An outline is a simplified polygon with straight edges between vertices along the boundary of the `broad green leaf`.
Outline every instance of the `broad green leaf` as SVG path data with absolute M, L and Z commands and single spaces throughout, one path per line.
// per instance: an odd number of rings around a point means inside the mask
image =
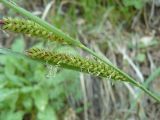
M 48 106 L 44 111 L 40 111 L 37 116 L 38 120 L 58 120 L 55 112 L 52 107 Z
M 50 86 L 51 84 L 55 86 L 61 83 L 67 81 L 65 82 L 69 81 L 67 82 L 72 81 L 74 81 L 78 80 L 79 76 L 79 72 L 71 70 L 65 69 L 62 70 L 53 77 L 50 77 L 47 82 L 49 82 Z
M 0 64 L 5 65 L 6 63 L 7 55 L 0 55 Z
M 140 62 L 144 62 L 146 58 L 145 54 L 143 53 L 138 53 L 137 57 L 136 55 L 136 60 Z
M 21 77 L 21 74 L 26 71 L 24 71 L 21 69 L 23 71 L 18 72 L 18 71 L 15 66 L 15 64 L 18 64 L 18 60 L 17 62 L 14 58 L 11 57 L 9 57 L 6 59 L 6 63 L 4 69 L 4 74 L 7 79 L 5 80 L 9 80 L 10 84 L 11 85 L 15 85 L 22 86 L 24 82 L 25 83 L 29 83 L 28 82 L 22 75 Z M 23 67 L 22 64 L 21 67 Z M 20 65 L 19 66 L 20 68 Z
M 11 97 L 12 95 L 17 93 L 18 91 L 18 90 L 4 89 L 0 89 L 0 102 L 5 100 Z
M 32 107 L 33 104 L 32 99 L 30 96 L 31 95 L 27 95 L 23 97 L 23 99 L 22 103 L 24 107 L 27 111 L 30 111 Z
M 22 111 L 15 112 L 11 111 L 2 111 L 0 115 L 0 120 L 22 120 L 23 118 L 24 112 Z
M 48 91 L 44 88 L 40 88 L 42 89 L 33 92 L 32 94 L 33 100 L 34 98 L 34 102 L 36 106 L 36 108 L 40 111 L 45 111 L 46 106 L 48 103 Z
M 129 6 L 133 6 L 137 9 L 141 9 L 144 5 L 146 3 L 142 0 L 123 0 L 124 5 L 128 7 Z
M 17 89 L 8 89 L 2 88 L 4 89 L 0 89 L 0 108 L 3 109 L 1 108 L 5 109 L 3 108 L 9 108 L 11 110 L 15 110 L 17 106 L 16 105 L 17 100 L 19 96 L 19 90 Z
M 14 58 L 14 56 L 12 60 L 11 58 L 10 61 L 19 72 L 24 73 L 28 71 L 25 69 L 25 65 L 23 61 L 25 60 L 20 58 Z
M 6 64 L 4 69 L 4 73 L 8 81 L 8 83 L 9 81 L 11 86 L 14 85 L 22 86 L 22 82 L 18 79 L 20 78 L 15 74 L 16 70 L 14 66 L 10 61 L 9 59 L 5 60 L 8 61 L 7 64 Z
M 0 89 L 4 87 L 4 86 L 9 82 L 5 80 L 7 79 L 3 73 L 1 74 L 0 75 Z
M 6 63 L 8 64 L 5 64 L 5 68 L 4 71 L 7 76 L 9 76 L 11 73 L 12 75 L 15 74 L 15 70 L 16 71 L 14 66 L 10 61 L 9 59 L 6 59 Z
M 25 43 L 23 37 L 21 36 L 17 38 L 16 38 L 14 42 L 11 47 L 12 50 L 18 52 L 23 52 L 25 47 Z
M 26 94 L 27 94 L 34 91 L 34 87 L 32 86 L 25 86 L 21 88 L 20 91 L 21 93 Z

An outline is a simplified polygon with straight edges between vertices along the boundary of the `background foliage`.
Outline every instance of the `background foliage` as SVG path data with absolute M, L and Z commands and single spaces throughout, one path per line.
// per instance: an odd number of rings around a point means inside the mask
M 0 55 L 0 120 L 56 120 L 60 119 L 69 120 L 77 120 L 79 119 L 90 120 L 102 119 L 100 120 L 131 119 L 156 119 L 160 118 L 159 104 L 155 102 L 150 98 L 128 84 L 115 83 L 95 77 L 81 74 L 77 72 L 60 68 L 51 66 L 46 63 L 45 65 L 29 60 L 12 56 Z M 14 0 L 16 3 L 53 24 L 75 38 L 79 38 L 82 42 L 94 50 L 106 56 L 116 65 L 139 81 L 146 83 L 147 87 L 159 95 L 159 84 L 160 86 L 159 77 L 160 71 L 158 66 L 160 65 L 159 56 L 160 58 L 159 47 L 159 31 L 160 21 L 158 16 L 160 4 L 158 4 L 158 0 L 146 1 L 148 0 L 33 0 Z M 43 43 L 39 40 L 20 35 L 15 35 L 1 31 L 0 34 L 0 43 L 2 47 L 6 47 L 18 52 L 22 52 L 26 49 L 34 46 L 43 47 L 49 49 L 76 55 L 81 53 L 85 56 L 90 57 L 81 51 L 78 53 L 74 50 L 68 47 L 61 46 L 55 43 L 51 43 L 47 42 Z M 0 12 L 1 10 L 0 16 L 20 16 L 13 11 L 0 4 Z

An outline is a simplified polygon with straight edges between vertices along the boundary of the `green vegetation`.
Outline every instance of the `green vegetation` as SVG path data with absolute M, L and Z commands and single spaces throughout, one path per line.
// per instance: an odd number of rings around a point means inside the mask
M 8 30 L 13 32 L 26 34 L 35 39 L 43 38 L 45 43 L 40 43 L 40 49 L 45 47 L 50 50 L 39 49 L 35 49 L 33 45 L 33 49 L 29 49 L 26 55 L 33 59 L 43 61 L 43 65 L 37 62 L 23 58 L 15 58 L 14 56 L 4 55 L 0 56 L 2 67 L 1 73 L 2 93 L 0 93 L 2 100 L 0 110 L 5 110 L 0 115 L 0 119 L 4 119 L 7 113 L 7 120 L 11 120 L 12 118 L 20 120 L 26 118 L 33 120 L 37 119 L 40 120 L 48 120 L 52 115 L 52 119 L 63 119 L 66 117 L 66 113 L 70 107 L 70 105 L 68 101 L 69 97 L 74 97 L 75 100 L 80 101 L 82 100 L 82 92 L 76 90 L 80 88 L 79 73 L 72 70 L 75 70 L 115 80 L 126 81 L 138 87 L 156 100 L 160 102 L 159 96 L 154 94 L 147 90 L 148 86 L 143 85 L 143 83 L 137 82 L 121 70 L 111 64 L 107 58 L 101 56 L 87 47 L 83 43 L 95 40 L 99 34 L 106 34 L 106 36 L 98 38 L 98 40 L 102 40 L 102 43 L 97 41 L 97 45 L 103 44 L 100 48 L 102 51 L 107 48 L 108 50 L 111 43 L 114 50 L 116 45 L 112 42 L 107 42 L 107 40 L 112 38 L 105 33 L 103 33 L 106 22 L 105 20 L 108 19 L 113 27 L 122 27 L 122 29 L 130 27 L 134 16 L 136 15 L 138 11 L 142 11 L 144 7 L 148 2 L 139 0 L 135 1 L 124 0 L 118 1 L 109 0 L 108 2 L 101 0 L 86 1 L 82 0 L 79 2 L 66 2 L 56 1 L 56 5 L 60 5 L 55 9 L 57 10 L 55 16 L 46 18 L 56 26 L 54 26 L 42 20 L 14 4 L 4 0 L 0 0 L 4 4 L 12 8 L 30 20 L 17 18 L 16 19 L 8 18 L 1 20 L 1 25 L 3 30 Z M 24 49 L 29 47 L 32 45 L 25 46 L 24 40 L 22 36 L 19 36 L 14 42 L 11 48 L 12 51 L 21 52 L 23 54 Z M 83 58 L 76 54 L 70 55 L 70 53 L 75 52 L 74 48 L 80 48 L 94 56 L 96 60 Z M 137 54 L 135 61 L 141 63 L 145 63 L 146 55 L 144 51 Z M 75 111 L 86 111 L 90 106 L 89 102 L 84 104 L 85 108 L 73 106 Z M 87 37 L 88 41 L 80 41 L 78 35 L 82 34 L 83 39 L 87 39 L 83 35 L 85 30 L 87 35 L 96 33 L 95 36 Z M 69 68 L 69 70 L 59 68 L 59 64 L 63 68 Z M 69 6 L 66 10 L 62 10 L 67 6 Z M 46 65 L 50 69 L 46 71 Z M 131 106 L 133 107 L 135 105 L 135 101 Z M 130 49 L 134 49 L 131 44 Z M 14 101 L 9 104 L 7 103 L 10 101 Z M 54 64 L 55 66 L 51 66 L 50 64 Z M 67 34 L 68 32 L 72 37 Z M 128 112 L 125 117 L 128 116 Z M 61 31 L 62 29 L 65 33 Z
M 28 119 L 35 120 L 33 119 L 46 120 L 50 120 L 50 116 L 52 116 L 52 119 L 55 120 L 57 119 L 57 114 L 60 112 L 64 112 L 67 107 L 66 103 L 67 101 L 66 95 L 72 94 L 76 100 L 80 99 L 81 95 L 80 91 L 75 93 L 74 90 L 78 88 L 79 80 L 79 73 L 70 70 L 66 70 L 56 71 L 57 68 L 53 68 L 46 63 L 48 70 L 46 70 L 45 66 L 39 63 L 21 58 L 16 57 L 8 55 L 0 55 L 1 63 L 1 68 L 0 77 L 0 114 L 0 120 L 22 120 L 23 117 L 29 117 Z M 12 45 L 11 50 L 18 52 L 23 52 L 25 44 L 23 37 L 18 37 Z M 69 83 L 69 88 L 68 86 Z

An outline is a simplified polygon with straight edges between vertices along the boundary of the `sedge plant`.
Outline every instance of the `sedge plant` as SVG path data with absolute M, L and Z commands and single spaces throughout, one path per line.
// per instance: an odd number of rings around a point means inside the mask
M 22 33 L 28 35 L 32 37 L 36 37 L 50 40 L 50 42 L 55 41 L 61 44 L 65 44 L 69 45 L 73 47 L 77 47 L 87 52 L 95 57 L 100 60 L 99 62 L 95 61 L 95 60 L 83 58 L 80 56 L 73 56 L 66 54 L 59 53 L 55 52 L 47 51 L 44 49 L 33 48 L 28 50 L 25 52 L 25 56 L 26 56 L 32 59 L 40 61 L 46 63 L 46 62 L 51 64 L 60 66 L 60 67 L 74 70 L 86 73 L 95 75 L 101 77 L 109 78 L 113 80 L 119 80 L 124 82 L 128 82 L 141 89 L 142 90 L 154 99 L 159 102 L 160 102 L 160 98 L 147 89 L 143 85 L 143 84 L 138 82 L 132 78 L 127 74 L 121 70 L 119 69 L 109 62 L 107 58 L 105 59 L 100 56 L 95 52 L 90 49 L 81 43 L 80 41 L 73 38 L 68 35 L 59 29 L 57 28 L 45 21 L 36 16 L 33 15 L 28 11 L 20 7 L 14 3 L 10 1 L 6 0 L 0 0 L 4 5 L 13 9 L 28 19 L 16 18 L 3 18 L 0 22 L 1 25 L 3 30 L 8 30 L 17 33 Z

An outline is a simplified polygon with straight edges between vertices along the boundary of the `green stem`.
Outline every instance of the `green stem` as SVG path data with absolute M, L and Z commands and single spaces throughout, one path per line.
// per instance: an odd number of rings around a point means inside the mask
M 131 84 L 133 84 L 142 90 L 146 93 L 157 101 L 160 102 L 160 98 L 153 94 L 153 93 L 143 86 L 144 85 L 139 83 L 139 82 L 133 81 L 135 82 Z
M 82 44 L 79 40 L 76 40 L 71 37 L 63 32 L 59 29 L 48 23 L 44 21 L 38 17 L 33 15 L 29 12 L 13 3 L 6 0 L 0 0 L 3 3 L 10 8 L 12 8 L 16 11 L 23 15 L 23 16 L 27 17 L 31 20 L 32 20 L 42 26 L 48 30 L 52 32 L 56 35 L 64 39 L 65 40 L 67 41 L 65 42 L 71 43 L 71 44 L 81 48 L 87 52 L 91 54 L 102 61 L 111 66 L 116 70 L 125 76 L 128 80 L 128 82 L 132 83 L 133 84 L 141 89 L 153 98 L 159 102 L 160 102 L 160 98 L 157 97 L 152 93 L 144 87 L 144 86 L 137 82 L 128 75 L 119 69 L 115 67 L 115 66 L 111 64 L 107 61 L 102 58 L 96 53 Z
M 155 80 L 159 75 L 160 77 L 160 67 L 158 68 L 154 71 L 152 72 L 150 76 L 146 79 L 143 85 L 143 87 L 144 85 L 147 89 L 149 85 L 150 82 L 151 84 L 151 81 Z M 131 112 L 134 108 L 135 107 L 137 102 L 135 101 L 139 101 L 138 100 L 142 94 L 142 91 L 140 91 L 137 96 L 135 100 L 134 98 L 131 102 L 131 106 L 124 118 L 125 120 L 128 116 L 130 112 L 131 114 Z

